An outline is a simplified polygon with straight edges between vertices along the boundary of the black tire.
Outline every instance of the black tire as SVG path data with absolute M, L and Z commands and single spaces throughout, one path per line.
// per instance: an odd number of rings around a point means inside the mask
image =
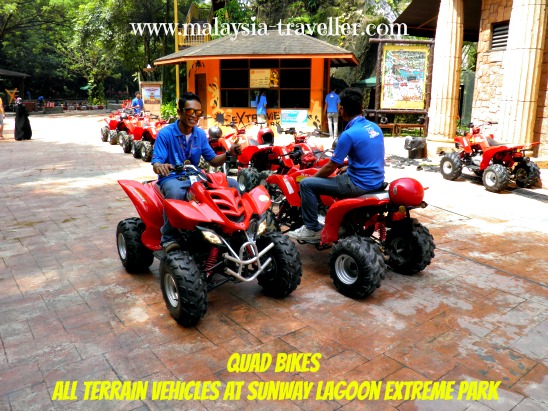
M 266 187 L 267 187 L 266 179 L 274 173 L 272 170 L 264 170 L 260 172 L 259 173 L 258 179 L 259 179 L 258 185 L 262 185 Z
M 147 272 L 154 259 L 152 251 L 144 246 L 141 240 L 141 236 L 145 229 L 145 225 L 140 218 L 129 218 L 119 222 L 116 232 L 117 250 L 123 265 L 128 273 L 140 273 Z
M 123 152 L 127 154 L 132 152 L 133 142 L 133 135 L 128 135 L 124 142 L 124 143 L 122 146 Z
M 132 146 L 131 151 L 133 155 L 133 157 L 137 159 L 141 158 L 141 141 L 139 140 L 135 141 L 135 139 L 132 143 Z
M 129 138 L 127 132 L 125 131 L 120 131 L 118 135 L 118 143 L 123 149 L 126 142 Z
M 259 184 L 259 172 L 254 168 L 245 168 L 238 171 L 237 179 L 241 193 L 248 192 Z
M 109 134 L 110 130 L 108 126 L 104 126 L 102 127 L 101 128 L 101 141 L 103 142 L 107 142 L 109 137 Z
M 118 134 L 117 130 L 112 130 L 109 132 L 108 141 L 110 145 L 114 145 L 118 144 Z
M 394 227 L 388 231 L 385 243 L 386 249 L 390 256 L 388 263 L 392 270 L 398 273 L 406 275 L 412 275 L 424 270 L 431 262 L 432 258 L 435 256 L 434 252 L 435 246 L 433 236 L 429 233 L 428 229 L 413 219 L 410 224 L 401 224 Z M 399 257 L 395 259 L 392 255 Z
M 152 160 L 153 150 L 153 145 L 148 141 L 141 141 L 140 150 L 141 155 L 141 159 L 146 162 L 150 162 Z
M 506 188 L 510 181 L 510 176 L 507 169 L 504 165 L 500 164 L 493 164 L 488 167 L 485 170 L 482 178 L 484 187 L 491 192 L 500 192 Z
M 258 283 L 263 289 L 263 294 L 277 298 L 285 297 L 292 293 L 300 284 L 302 275 L 302 267 L 300 255 L 294 243 L 286 236 L 277 232 L 270 232 L 265 234 L 257 239 L 257 246 L 260 251 L 270 244 L 274 244 L 273 248 L 266 254 L 265 259 L 269 257 L 273 259 L 269 265 L 258 277 Z
M 453 181 L 457 179 L 461 175 L 462 171 L 462 166 L 459 154 L 455 152 L 452 152 L 443 156 L 440 162 L 440 172 L 444 178 L 444 179 Z
M 522 162 L 517 165 L 514 170 L 515 176 L 515 182 L 518 187 L 527 188 L 531 187 L 537 184 L 540 179 L 540 170 L 537 164 L 530 162 L 526 163 Z
M 205 282 L 203 276 L 193 258 L 186 252 L 179 250 L 169 253 L 165 259 L 160 265 L 160 280 L 163 297 L 167 307 L 171 315 L 177 323 L 185 327 L 189 327 L 193 326 L 204 316 L 207 311 L 207 294 Z
M 331 252 L 329 258 L 329 272 L 335 286 L 340 293 L 351 298 L 362 298 L 371 294 L 380 286 L 382 279 L 384 279 L 386 270 L 386 265 L 381 251 L 377 244 L 371 242 L 362 237 L 352 236 L 340 240 L 336 243 Z

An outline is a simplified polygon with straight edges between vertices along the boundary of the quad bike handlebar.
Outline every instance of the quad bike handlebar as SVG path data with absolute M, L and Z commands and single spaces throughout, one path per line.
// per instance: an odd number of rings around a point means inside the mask
M 174 165 L 174 170 L 175 174 L 180 175 L 186 174 L 195 175 L 199 177 L 201 181 L 208 183 L 211 183 L 211 180 L 208 175 L 201 170 L 197 167 L 191 164 L 179 164 L 175 166 Z

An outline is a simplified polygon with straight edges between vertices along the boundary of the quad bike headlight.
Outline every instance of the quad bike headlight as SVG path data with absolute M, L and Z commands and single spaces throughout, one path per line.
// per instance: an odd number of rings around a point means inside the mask
M 222 244 L 222 240 L 221 239 L 217 234 L 212 231 L 207 230 L 203 230 L 202 233 L 205 239 L 211 243 L 211 244 L 218 245 Z
M 259 225 L 257 231 L 257 235 L 259 236 L 263 234 L 266 230 L 268 225 L 267 223 L 267 219 L 265 217 Z

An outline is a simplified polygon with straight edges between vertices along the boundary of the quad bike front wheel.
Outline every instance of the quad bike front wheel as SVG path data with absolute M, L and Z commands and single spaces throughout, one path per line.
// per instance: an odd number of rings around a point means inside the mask
M 195 325 L 205 314 L 207 310 L 207 294 L 205 282 L 201 273 L 193 258 L 185 251 L 178 250 L 169 253 L 165 259 L 160 265 L 160 280 L 163 297 L 167 307 L 171 315 L 177 323 L 185 327 L 190 327 Z
M 515 168 L 515 182 L 518 187 L 524 188 L 528 188 L 533 186 L 537 184 L 540 179 L 540 170 L 537 164 L 533 162 L 529 162 L 527 163 L 523 162 L 518 164 Z
M 240 191 L 243 193 L 248 192 L 259 184 L 259 172 L 254 168 L 245 168 L 238 171 L 237 179 Z
M 500 164 L 493 164 L 485 169 L 483 176 L 483 182 L 484 186 L 488 191 L 493 192 L 500 192 L 506 188 L 510 181 L 510 176 L 507 169 L 504 165 Z
M 400 224 L 393 227 L 388 231 L 385 243 L 387 253 L 389 254 L 389 259 L 388 264 L 392 270 L 398 273 L 406 275 L 413 275 L 425 269 L 435 255 L 434 253 L 435 245 L 433 239 L 427 228 L 422 225 L 414 218 L 410 224 Z
M 353 298 L 362 298 L 371 294 L 380 286 L 382 280 L 385 277 L 386 267 L 382 253 L 378 245 L 358 236 L 353 236 L 339 240 L 333 248 L 329 257 L 329 272 L 335 286 L 339 292 L 348 297 Z
M 139 140 L 133 140 L 132 143 L 131 152 L 134 158 L 138 159 L 141 158 L 141 146 L 142 142 Z
M 118 135 L 118 141 L 119 145 L 123 148 L 125 144 L 128 139 L 128 135 L 126 131 L 120 131 Z
M 440 162 L 440 171 L 444 179 L 453 181 L 457 179 L 461 175 L 462 171 L 462 166 L 459 154 L 455 152 L 452 152 L 443 156 Z
M 122 145 L 123 152 L 127 154 L 132 152 L 133 142 L 133 135 L 127 135 L 127 136 L 123 144 Z
M 272 243 L 274 245 L 263 259 L 270 257 L 272 260 L 268 267 L 258 276 L 258 283 L 263 289 L 264 294 L 277 298 L 285 297 L 292 293 L 300 284 L 302 275 L 302 267 L 300 255 L 294 243 L 286 236 L 278 232 L 270 232 L 257 239 L 257 245 L 260 251 Z
M 110 130 L 108 138 L 108 141 L 110 145 L 114 145 L 118 144 L 118 134 L 117 130 Z
M 144 246 L 141 240 L 141 236 L 145 229 L 145 225 L 140 218 L 130 218 L 121 221 L 117 227 L 116 236 L 118 253 L 123 265 L 128 273 L 139 273 L 146 272 L 152 263 L 154 258 L 152 251 Z
M 141 155 L 141 159 L 146 162 L 150 162 L 152 160 L 153 150 L 153 146 L 150 141 L 142 141 L 141 144 L 140 149 Z
M 108 126 L 104 126 L 102 127 L 101 128 L 101 141 L 103 142 L 107 142 L 109 137 L 109 134 L 110 130 Z

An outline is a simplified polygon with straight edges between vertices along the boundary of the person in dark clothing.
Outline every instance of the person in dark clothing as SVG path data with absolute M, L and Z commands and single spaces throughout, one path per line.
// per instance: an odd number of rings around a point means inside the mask
M 15 140 L 27 140 L 31 139 L 32 135 L 32 130 L 30 124 L 29 118 L 29 114 L 27 109 L 22 103 L 22 99 L 17 97 L 15 107 L 15 128 L 14 132 Z

